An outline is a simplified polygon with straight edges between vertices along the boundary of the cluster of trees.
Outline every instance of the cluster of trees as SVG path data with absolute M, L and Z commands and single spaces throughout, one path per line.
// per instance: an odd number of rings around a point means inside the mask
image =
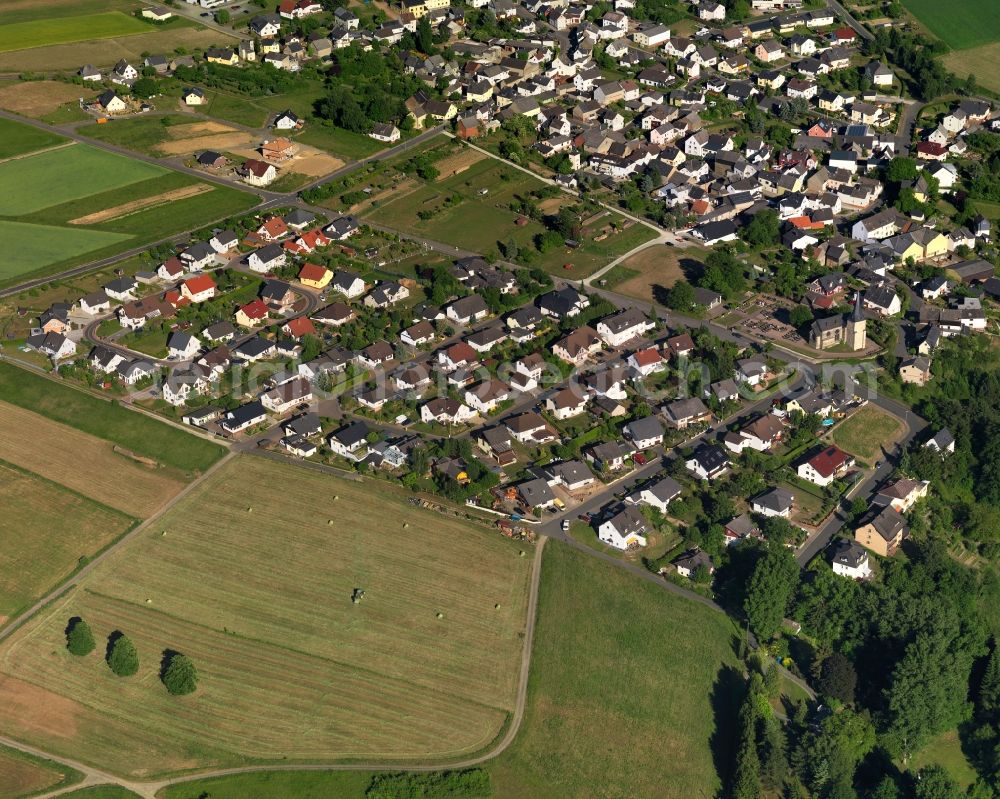
M 315 103 L 315 114 L 337 126 L 353 132 L 368 133 L 375 123 L 392 123 L 406 128 L 411 123 L 404 104 L 405 100 L 426 86 L 414 76 L 406 74 L 397 56 L 393 53 L 386 54 L 379 50 L 366 51 L 356 45 L 333 52 L 333 66 L 327 76 L 328 94 Z
M 979 131 L 968 136 L 966 140 L 970 148 L 980 156 L 981 160 L 968 162 L 963 166 L 964 182 L 970 197 L 991 201 L 1000 201 L 1000 136 L 984 131 Z
M 918 98 L 928 101 L 944 93 L 958 89 L 975 90 L 975 78 L 963 85 L 945 69 L 938 58 L 947 48 L 943 43 L 931 40 L 923 35 L 911 33 L 895 26 L 888 29 L 879 27 L 875 32 L 874 39 L 863 43 L 864 53 L 889 60 L 903 69 L 908 77 L 907 86 Z
M 756 214 L 753 218 L 740 232 L 741 238 L 751 246 L 761 248 L 772 246 L 780 242 L 780 222 L 776 211 L 768 209 Z
M 741 262 L 729 251 L 722 249 L 713 249 L 705 259 L 705 268 L 697 281 L 699 286 L 716 291 L 728 299 L 743 293 L 747 290 L 748 284 L 745 265 Z
M 266 66 L 250 69 L 205 62 L 197 62 L 194 66 L 180 65 L 176 68 L 174 75 L 181 82 L 194 85 L 200 84 L 213 88 L 219 88 L 254 96 L 288 93 L 301 85 L 302 73 L 296 74 Z
M 196 668 L 190 658 L 178 652 L 167 650 L 163 655 L 160 672 L 160 679 L 171 695 L 185 695 L 194 692 L 197 687 L 198 677 Z M 140 660 L 137 648 L 131 639 L 119 630 L 109 634 L 105 656 L 105 661 L 112 672 L 117 676 L 126 677 L 135 675 L 139 671 Z M 80 617 L 74 617 L 69 620 L 65 633 L 67 650 L 75 656 L 85 657 L 95 650 L 96 644 L 92 631 L 88 623 Z
M 449 799 L 478 799 L 492 794 L 489 772 L 480 768 L 417 774 L 407 773 L 380 775 L 374 776 L 365 794 L 365 799 L 417 799 L 435 797 L 449 797 Z
M 787 726 L 771 725 L 769 700 L 776 696 L 767 686 L 768 671 L 758 665 L 751 677 L 737 728 L 739 741 L 729 795 L 739 799 L 757 799 L 767 792 L 780 792 L 782 796 L 824 799 L 855 799 L 860 796 L 890 799 L 957 799 L 964 796 L 992 799 L 1000 782 L 1000 652 L 988 646 L 988 612 L 982 605 L 982 577 L 949 558 L 942 545 L 918 544 L 908 561 L 886 561 L 882 580 L 863 584 L 837 577 L 826 564 L 814 564 L 801 578 L 791 554 L 781 545 L 743 544 L 735 552 L 731 568 L 742 572 L 744 609 L 752 631 L 767 641 L 786 613 L 800 622 L 816 649 L 803 645 L 798 661 L 811 657 L 813 683 L 832 712 L 810 718 L 802 705 L 792 711 Z M 981 777 L 966 795 L 940 767 L 922 769 L 914 778 L 897 770 L 892 762 L 908 763 L 912 755 L 941 733 L 957 729 Z
M 934 380 L 916 401 L 915 410 L 930 423 L 931 429 L 949 428 L 956 440 L 955 452 L 943 458 L 916 443 L 904 456 L 902 468 L 919 479 L 931 480 L 935 488 L 932 511 L 926 521 L 927 535 L 953 542 L 959 535 L 993 561 L 1000 559 L 1000 408 L 1000 375 L 997 370 L 1000 359 L 987 338 L 975 337 L 957 344 L 945 343 L 943 352 L 933 363 Z

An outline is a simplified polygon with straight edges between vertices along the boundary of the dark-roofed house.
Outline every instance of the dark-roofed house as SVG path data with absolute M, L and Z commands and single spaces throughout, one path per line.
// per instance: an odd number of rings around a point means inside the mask
M 752 512 L 765 516 L 779 516 L 785 518 L 789 517 L 793 507 L 794 497 L 788 490 L 778 487 L 765 492 L 752 500 L 751 507 Z
M 712 480 L 722 475 L 728 470 L 730 462 L 724 449 L 718 446 L 709 444 L 702 444 L 697 448 L 692 457 L 687 460 L 685 465 L 694 475 L 703 480 Z
M 670 476 L 666 476 L 657 481 L 644 487 L 630 496 L 629 500 L 636 504 L 647 504 L 665 513 L 670 502 L 682 494 L 682 486 Z
M 626 506 L 620 511 L 599 525 L 598 530 L 599 539 L 617 549 L 624 550 L 645 546 L 647 526 L 644 518 L 637 508 L 633 506 Z
M 862 518 L 858 527 L 855 531 L 855 540 L 864 547 L 884 557 L 890 557 L 895 553 L 902 541 L 909 533 L 905 520 L 895 509 L 890 506 L 881 507 L 874 507 Z
M 867 550 L 855 541 L 841 541 L 834 551 L 832 559 L 832 569 L 835 574 L 853 579 L 861 580 L 869 578 L 872 573 Z

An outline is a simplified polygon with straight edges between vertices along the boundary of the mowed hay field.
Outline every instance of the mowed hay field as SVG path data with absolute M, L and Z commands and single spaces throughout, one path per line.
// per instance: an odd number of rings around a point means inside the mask
M 942 60 L 946 68 L 961 78 L 971 74 L 975 76 L 978 85 L 1000 93 L 1000 40 L 992 43 L 968 49 L 954 51 L 943 56 Z
M 76 101 L 82 96 L 88 96 L 79 86 L 58 81 L 41 81 L 13 82 L 0 88 L 0 108 L 31 118 L 41 119 L 53 113 L 66 104 Z
M 526 715 L 513 745 L 490 764 L 495 799 L 617 799 L 622 796 L 649 799 L 687 799 L 716 796 L 734 758 L 735 718 L 744 686 L 732 645 L 737 632 L 726 616 L 559 543 L 551 542 L 545 549 Z
M 0 748 L 0 799 L 18 799 L 56 788 L 69 783 L 69 773 L 60 771 L 46 763 L 12 749 Z
M 130 517 L 38 476 L 0 463 L 0 505 L 3 509 L 3 522 L 0 526 L 0 615 L 5 620 L 23 609 L 75 569 L 80 559 L 91 556 L 126 532 L 134 521 Z
M 0 401 L 0 459 L 36 473 L 108 506 L 137 518 L 144 518 L 152 514 L 182 489 L 185 482 L 179 475 L 116 452 L 113 444 L 24 409 Z
M 248 456 L 231 460 L 208 477 L 148 529 L 93 570 L 68 595 L 15 634 L 0 650 L 0 727 L 4 733 L 118 772 L 137 775 L 252 761 L 443 758 L 482 750 L 498 735 L 514 705 L 532 557 L 520 545 L 456 519 L 405 504 L 394 489 L 372 480 L 357 484 L 286 464 Z M 135 640 L 143 663 L 139 674 L 127 680 L 114 677 L 97 652 L 84 660 L 68 655 L 63 644 L 65 624 L 74 614 L 86 618 L 99 638 L 121 629 Z M 199 691 L 185 698 L 170 698 L 157 678 L 161 654 L 167 647 L 190 655 L 200 671 Z M 350 600 L 358 586 L 367 592 L 359 605 Z

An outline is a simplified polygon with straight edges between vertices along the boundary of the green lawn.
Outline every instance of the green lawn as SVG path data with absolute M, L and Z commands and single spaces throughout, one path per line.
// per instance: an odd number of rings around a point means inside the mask
M 226 121 L 232 122 L 254 128 L 260 128 L 266 123 L 268 112 L 254 104 L 251 98 L 231 94 L 217 90 L 208 91 L 209 103 L 201 109 L 208 115 Z
M 888 449 L 898 436 L 902 428 L 902 422 L 894 416 L 874 406 L 868 405 L 858 410 L 848 418 L 835 426 L 831 438 L 839 447 L 861 459 L 871 461 L 880 456 L 883 447 Z
M 939 0 L 903 0 L 903 5 L 924 25 L 934 34 L 953 49 L 964 49 L 986 44 L 1000 39 L 1000 14 L 997 14 L 996 0 L 962 0 L 958 2 L 944 3 Z
M 20 216 L 55 205 L 166 174 L 163 168 L 84 145 L 76 145 L 0 164 L 0 216 Z
M 118 12 L 109 12 L 79 16 L 39 19 L 0 26 L 0 52 L 10 51 L 96 39 L 110 38 L 131 34 L 151 32 L 154 28 L 134 17 Z
M 511 202 L 542 186 L 541 182 L 494 159 L 485 157 L 470 167 L 444 179 L 422 183 L 415 191 L 384 199 L 378 207 L 362 212 L 377 222 L 463 249 L 481 253 L 497 249 L 500 244 L 513 239 L 522 251 L 534 250 L 533 238 L 545 229 L 534 219 L 517 225 L 518 215 L 507 208 Z M 628 229 L 598 242 L 586 237 L 577 249 L 559 247 L 537 256 L 537 264 L 550 271 L 575 279 L 584 278 L 615 258 L 653 237 L 655 233 L 645 226 L 633 225 Z M 621 222 L 621 217 L 610 213 L 602 223 Z M 419 219 L 420 212 L 433 212 L 429 219 Z M 444 204 L 448 197 L 458 197 L 460 201 Z
M 359 160 L 369 156 L 388 146 L 368 136 L 314 122 L 308 125 L 295 139 L 299 142 L 319 148 L 346 160 Z
M 976 781 L 977 775 L 975 770 L 963 752 L 957 731 L 951 730 L 937 737 L 915 755 L 910 764 L 910 769 L 914 774 L 924 767 L 933 764 L 937 764 L 945 768 L 964 790 Z
M 95 123 L 78 128 L 77 132 L 100 141 L 155 156 L 161 155 L 155 149 L 156 145 L 160 144 L 169 138 L 169 128 L 174 125 L 192 124 L 192 117 L 175 114 L 152 117 L 146 116 L 118 120 L 99 125 Z
M 0 119 L 0 159 L 31 152 L 56 145 L 67 140 L 60 136 L 22 123 L 4 119 Z
M 496 799 L 576 799 L 634 797 L 673 799 L 715 796 L 722 786 L 718 770 L 730 768 L 733 721 L 743 683 L 731 645 L 736 631 L 726 617 L 554 541 L 546 545 L 527 709 L 523 725 L 511 748 L 489 764 Z
M 5 254 L 0 264 L 0 283 L 35 271 L 42 267 L 85 255 L 130 239 L 129 235 L 103 231 L 22 223 L 0 219 L 0 239 L 4 243 Z
M 225 454 L 222 447 L 154 419 L 21 369 L 0 361 L 0 399 L 33 411 L 124 447 L 138 454 L 152 458 L 188 473 L 204 471 Z

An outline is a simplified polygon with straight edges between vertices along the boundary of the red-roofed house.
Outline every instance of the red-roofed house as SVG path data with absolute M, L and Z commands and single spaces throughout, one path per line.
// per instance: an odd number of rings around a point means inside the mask
M 188 299 L 193 303 L 200 303 L 214 298 L 217 286 L 212 277 L 206 274 L 201 274 L 184 281 L 181 286 L 181 292 L 182 296 Z
M 270 241 L 276 240 L 288 234 L 289 230 L 286 224 L 282 218 L 276 216 L 269 219 L 256 230 L 257 234 L 264 239 Z
M 837 45 L 849 45 L 855 42 L 857 35 L 855 31 L 848 27 L 841 27 L 836 30 L 833 35 L 833 43 Z
M 237 324 L 246 327 L 252 327 L 264 320 L 268 317 L 268 307 L 261 299 L 256 299 L 251 302 L 239 308 L 235 316 Z
M 947 154 L 948 150 L 947 146 L 931 142 L 921 142 L 916 145 L 915 149 L 918 158 L 924 160 L 943 161 Z
M 805 462 L 799 465 L 797 470 L 798 476 L 822 487 L 826 486 L 845 474 L 854 463 L 854 458 L 847 453 L 835 446 L 831 445 Z
M 319 227 L 301 234 L 295 241 L 300 247 L 309 252 L 321 247 L 324 247 L 330 244 L 330 240 Z
M 318 290 L 326 288 L 333 276 L 332 271 L 320 265 L 311 263 L 305 263 L 299 273 L 298 279 L 305 285 Z
M 821 222 L 813 222 L 809 216 L 802 215 L 789 218 L 788 221 L 794 228 L 799 229 L 808 230 L 823 229 L 825 225 Z
M 157 271 L 157 275 L 164 280 L 174 280 L 188 270 L 178 257 L 175 256 L 170 258 L 158 267 Z
M 176 309 L 190 305 L 191 301 L 189 298 L 182 296 L 181 291 L 177 289 L 171 289 L 164 293 L 163 300 L 168 303 Z
M 649 347 L 635 352 L 627 358 L 627 363 L 634 373 L 642 377 L 646 377 L 650 374 L 661 371 L 666 367 L 666 362 L 656 347 Z
M 316 329 L 312 322 L 309 318 L 303 316 L 297 317 L 287 321 L 281 328 L 284 333 L 297 340 L 307 335 L 316 335 Z

